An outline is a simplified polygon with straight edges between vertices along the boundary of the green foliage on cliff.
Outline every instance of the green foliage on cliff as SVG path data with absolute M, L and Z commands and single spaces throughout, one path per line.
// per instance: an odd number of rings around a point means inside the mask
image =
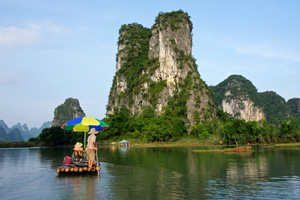
M 263 104 L 261 99 L 255 87 L 252 83 L 252 82 L 240 75 L 232 75 L 220 83 L 216 86 L 210 86 L 211 91 L 212 89 L 214 102 L 217 106 L 221 105 L 227 91 L 231 91 L 229 92 L 231 93 L 226 96 L 226 101 L 230 101 L 232 99 L 238 99 L 242 100 L 247 98 L 245 97 L 248 97 L 253 101 L 255 105 L 262 107 Z
M 146 69 L 151 69 L 148 71 L 152 74 L 154 70 L 159 67 L 158 58 L 149 59 L 148 56 L 149 45 L 149 41 L 151 34 L 151 29 L 146 28 L 139 24 L 135 23 L 133 24 L 123 25 L 120 29 L 119 45 L 126 45 L 123 49 L 118 52 L 123 55 L 121 58 L 123 64 L 116 74 L 114 80 L 112 88 L 114 88 L 116 84 L 116 78 L 119 77 L 124 76 L 126 80 L 127 85 L 126 91 L 121 95 L 117 97 L 119 102 L 124 98 L 131 106 L 133 103 L 133 94 L 137 94 L 141 92 L 140 88 L 143 83 L 147 82 L 153 86 L 155 86 L 153 82 L 149 79 L 148 79 L 146 75 L 142 75 L 142 71 Z M 109 98 L 113 100 L 113 91 L 112 89 Z M 151 95 L 152 100 L 155 99 L 155 96 Z M 154 104 L 157 102 L 150 102 Z
M 275 125 L 279 126 L 283 120 L 285 120 L 289 117 L 290 113 L 290 107 L 288 106 L 283 98 L 274 92 L 270 91 L 265 92 L 261 93 L 260 94 L 261 98 L 263 102 L 263 106 L 266 117 L 267 122 Z
M 71 98 L 67 98 L 64 103 L 60 105 L 55 109 L 53 122 L 53 126 L 56 126 L 61 127 L 63 124 L 72 119 L 76 116 L 81 117 L 85 116 L 85 115 L 79 104 L 79 103 L 78 99 Z
M 300 126 L 300 98 L 293 98 L 289 100 L 288 99 L 287 103 L 291 110 L 291 115 L 296 118 L 298 119 L 299 123 Z
M 186 13 L 181 10 L 177 11 L 175 11 L 167 13 L 161 12 L 159 14 L 156 18 L 155 20 L 156 24 L 161 25 L 163 26 L 165 30 L 169 27 L 172 29 L 170 30 L 176 30 L 180 28 L 180 24 L 183 22 L 187 21 L 190 27 L 190 28 L 192 32 L 193 26 L 193 25 L 190 19 L 190 16 Z
M 123 25 L 120 30 L 119 45 L 122 44 L 127 45 L 119 53 L 124 52 L 126 54 L 122 58 L 123 64 L 120 69 L 116 74 L 116 76 L 123 75 L 125 76 L 127 83 L 127 87 L 128 91 L 132 91 L 134 87 L 138 85 L 138 78 L 141 73 L 149 63 L 148 53 L 149 45 L 149 41 L 151 34 L 151 29 L 146 28 L 139 24 L 130 24 L 126 25 Z
M 163 89 L 164 88 L 167 86 L 166 80 L 162 80 L 164 81 L 155 82 L 151 82 L 150 86 L 149 87 L 148 92 L 150 95 L 149 101 L 153 107 L 154 105 L 155 107 L 158 97 L 160 97 L 156 94 L 159 94 Z

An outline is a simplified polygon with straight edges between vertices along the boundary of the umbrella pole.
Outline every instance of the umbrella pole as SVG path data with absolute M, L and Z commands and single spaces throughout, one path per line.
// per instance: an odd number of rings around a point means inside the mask
M 84 149 L 86 149 L 86 125 L 85 127 L 84 140 Z

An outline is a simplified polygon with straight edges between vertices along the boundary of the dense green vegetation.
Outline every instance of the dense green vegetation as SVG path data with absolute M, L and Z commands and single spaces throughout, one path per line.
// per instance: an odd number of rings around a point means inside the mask
M 266 119 L 268 123 L 275 124 L 273 125 L 279 126 L 282 121 L 286 119 L 291 115 L 291 111 L 290 108 L 283 98 L 274 92 L 270 91 L 268 91 L 266 92 L 260 93 L 261 98 L 263 102 L 263 109 L 266 115 Z
M 181 10 L 177 11 L 175 11 L 167 13 L 161 12 L 159 14 L 156 18 L 155 21 L 157 25 L 162 26 L 166 31 L 168 27 L 171 27 L 171 30 L 176 30 L 180 28 L 179 24 L 185 21 L 187 21 L 190 27 L 190 28 L 192 32 L 193 26 L 193 25 L 191 21 L 190 20 L 190 16 L 186 13 Z
M 298 125 L 298 120 L 293 117 L 288 118 L 288 120 L 283 120 L 279 128 L 277 128 L 263 120 L 258 122 L 254 121 L 248 121 L 236 119 L 231 117 L 227 114 L 220 110 L 217 111 L 217 116 L 214 120 L 206 121 L 202 124 L 198 124 L 192 127 L 189 135 L 187 128 L 184 123 L 184 117 L 178 117 L 177 112 L 175 111 L 169 111 L 167 115 L 158 115 L 149 107 L 145 108 L 144 112 L 138 116 L 132 116 L 130 112 L 127 108 L 123 107 L 119 110 L 115 110 L 115 114 L 111 115 L 106 119 L 104 119 L 111 127 L 100 135 L 100 139 L 104 140 L 109 139 L 115 140 L 128 139 L 137 139 L 146 142 L 178 140 L 183 137 L 196 137 L 204 144 L 218 144 L 221 139 L 226 144 L 254 144 L 263 143 L 294 142 L 300 140 L 300 128 Z
M 300 98 L 293 98 L 289 100 L 288 99 L 287 103 L 289 106 L 291 110 L 292 116 L 298 119 L 299 123 L 300 126 Z
M 101 134 L 99 139 L 105 139 L 130 138 L 137 139 L 143 141 L 149 142 L 160 141 L 168 141 L 171 139 L 178 139 L 182 136 L 188 132 L 184 124 L 183 118 L 164 115 L 159 115 L 153 111 L 151 107 L 145 107 L 144 112 L 137 116 L 133 116 L 129 110 L 125 107 L 121 107 L 120 110 L 116 109 L 115 112 L 106 119 L 103 120 L 109 124 L 110 124 L 110 128 L 106 130 Z
M 38 143 L 26 141 L 10 142 L 4 142 L 0 141 L 0 148 L 7 148 L 22 147 L 34 147 L 41 146 Z

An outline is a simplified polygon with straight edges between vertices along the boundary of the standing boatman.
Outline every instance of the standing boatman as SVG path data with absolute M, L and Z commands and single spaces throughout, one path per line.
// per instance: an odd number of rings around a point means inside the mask
M 96 135 L 94 135 L 98 133 L 95 128 L 93 128 L 89 131 L 88 135 L 89 133 L 90 135 L 87 140 L 88 144 L 87 142 L 87 152 L 86 150 L 87 154 L 88 164 L 88 168 L 91 169 L 94 162 L 95 156 L 95 152 L 96 148 L 95 145 L 96 139 Z

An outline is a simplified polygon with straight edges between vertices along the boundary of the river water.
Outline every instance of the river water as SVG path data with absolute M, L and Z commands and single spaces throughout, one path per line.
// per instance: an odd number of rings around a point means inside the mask
M 155 148 L 99 148 L 99 159 L 101 163 L 101 169 L 100 174 L 76 174 L 58 175 L 54 170 L 61 165 L 65 155 L 71 155 L 71 148 L 14 148 L 0 149 L 0 199 L 103 199 L 300 199 L 300 148 L 278 149 L 253 146 L 254 152 L 243 154 L 216 152 L 192 152 L 198 149 L 212 149 L 218 147 L 177 147 Z

